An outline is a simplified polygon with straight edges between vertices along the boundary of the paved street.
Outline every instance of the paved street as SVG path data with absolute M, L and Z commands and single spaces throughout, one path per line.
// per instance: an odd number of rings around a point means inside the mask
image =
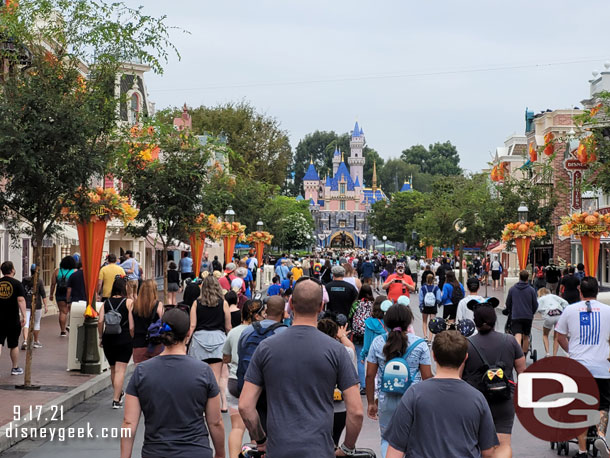
M 88 458 L 107 457 L 117 453 L 119 448 L 119 440 L 115 438 L 103 438 L 99 437 L 91 439 L 67 439 L 63 442 L 56 440 L 25 440 L 0 455 L 4 457 L 17 458 L 60 457 L 64 458 L 81 457 L 86 454 Z M 95 434 L 100 434 L 100 428 L 120 428 L 123 410 L 112 410 L 110 407 L 111 393 L 109 388 L 66 413 L 63 422 L 47 425 L 51 427 L 86 427 L 88 423 L 93 429 Z M 548 457 L 557 456 L 555 452 L 551 450 L 548 443 L 538 440 L 525 431 L 516 419 L 513 437 L 514 456 L 523 458 L 532 457 Z M 359 447 L 371 448 L 379 454 L 379 433 L 377 423 L 366 418 L 358 443 Z M 541 320 L 535 320 L 533 335 L 534 346 L 537 350 L 539 355 L 544 355 L 544 351 L 541 337 Z M 421 333 L 421 318 L 417 304 L 417 300 L 414 296 L 412 307 L 416 319 L 414 326 L 417 333 Z M 141 422 L 136 439 L 136 447 L 140 447 L 143 439 L 143 422 Z M 223 414 L 227 437 L 230 427 L 230 420 L 227 414 Z M 506 318 L 498 311 L 498 328 L 503 327 Z M 576 445 L 571 445 L 571 451 L 575 451 Z M 363 396 L 363 402 L 366 407 L 366 401 Z M 528 365 L 532 360 L 528 358 Z M 490 288 L 489 293 L 493 294 Z

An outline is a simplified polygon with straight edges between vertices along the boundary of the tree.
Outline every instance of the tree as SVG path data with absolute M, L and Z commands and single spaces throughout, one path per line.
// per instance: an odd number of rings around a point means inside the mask
M 441 175 L 445 176 L 460 175 L 462 171 L 459 165 L 460 158 L 456 147 L 449 141 L 442 143 L 437 142 L 429 146 L 427 150 L 423 145 L 415 145 L 408 148 L 402 152 L 401 157 L 406 163 L 420 166 L 421 172 L 433 175 Z
M 1 58 L 11 69 L 0 88 L 0 174 L 4 189 L 0 196 L 0 215 L 14 238 L 24 232 L 31 236 L 34 249 L 34 259 L 37 266 L 42 266 L 41 251 L 43 239 L 56 232 L 62 201 L 74 194 L 80 186 L 87 186 L 92 178 L 104 176 L 109 155 L 108 138 L 116 125 L 118 101 L 114 93 L 114 82 L 121 63 L 126 57 L 135 58 L 159 71 L 169 48 L 174 49 L 167 39 L 168 29 L 163 20 L 142 14 L 141 9 L 130 9 L 121 3 L 105 4 L 80 0 L 38 0 L 0 8 L 0 30 L 20 49 L 27 49 L 27 61 L 22 60 L 22 53 L 12 53 L 10 47 L 3 47 Z M 31 382 L 31 345 L 27 346 L 25 385 Z M 37 268 L 33 281 L 36 285 L 39 272 Z M 86 78 L 83 72 L 85 65 L 89 69 Z
M 301 213 L 294 213 L 286 216 L 278 221 L 279 225 L 279 230 L 277 233 L 277 237 L 280 247 L 287 247 L 291 249 L 298 248 L 305 248 L 313 242 L 312 235 L 313 227 L 305 216 Z
M 292 153 L 288 136 L 276 119 L 258 112 L 247 102 L 229 103 L 212 107 L 201 106 L 189 110 L 192 120 L 192 126 L 194 134 L 201 134 L 210 133 L 216 136 L 226 135 L 229 146 L 233 153 L 229 157 L 231 173 L 278 186 L 283 186 L 291 163 Z M 170 108 L 160 112 L 159 117 L 169 124 L 173 118 L 182 114 L 182 108 Z
M 385 201 L 380 201 L 373 204 L 371 213 L 369 217 L 369 223 L 373 232 L 379 240 L 384 234 L 391 240 L 397 242 L 410 242 L 412 231 L 415 227 L 414 223 L 416 219 L 427 207 L 427 203 L 428 199 L 426 195 L 417 191 L 394 193 L 388 205 Z
M 177 131 L 170 125 L 157 122 L 153 119 L 141 128 L 135 126 L 123 132 L 122 142 L 118 150 L 117 161 L 114 171 L 115 176 L 119 178 L 138 207 L 139 212 L 135 222 L 128 227 L 128 231 L 135 235 L 146 236 L 153 230 L 157 233 L 163 246 L 163 262 L 167 263 L 167 247 L 175 240 L 185 240 L 197 216 L 202 212 L 203 190 L 208 170 L 207 159 L 216 149 L 225 147 L 209 140 L 204 147 L 189 131 Z M 164 268 L 164 293 L 167 298 L 167 268 Z M 159 151 L 158 157 L 148 151 Z
M 327 175 L 332 175 L 332 163 L 330 160 L 331 156 L 328 152 L 330 147 L 334 150 L 335 142 L 337 138 L 337 134 L 333 131 L 328 132 L 324 131 L 316 131 L 309 134 L 300 140 L 295 150 L 292 166 L 292 170 L 295 174 L 295 177 L 291 192 L 294 196 L 298 195 L 302 190 L 303 178 L 311 160 L 312 161 L 320 177 L 323 178 Z
M 268 231 L 274 235 L 274 244 L 284 247 L 292 247 L 295 240 L 303 241 L 297 235 L 305 231 L 309 234 L 312 234 L 314 227 L 314 222 L 309 209 L 309 203 L 306 201 L 297 201 L 295 198 L 283 196 L 277 196 L 268 200 L 262 212 L 262 219 Z M 303 231 L 295 229 L 296 225 L 301 225 Z M 291 215 L 300 215 L 300 218 L 292 218 Z M 305 245 L 293 245 L 300 247 Z
M 371 148 L 365 147 L 363 153 L 365 159 L 365 163 L 363 171 L 364 184 L 368 187 L 372 187 L 373 169 L 373 165 L 376 164 L 377 176 L 377 185 L 380 186 L 380 172 L 384 167 L 384 159 L 380 157 L 379 153 L 375 150 Z

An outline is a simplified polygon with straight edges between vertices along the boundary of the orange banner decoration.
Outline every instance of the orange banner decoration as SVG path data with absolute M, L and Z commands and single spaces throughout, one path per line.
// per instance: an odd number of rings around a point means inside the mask
M 427 246 L 426 247 L 426 257 L 427 259 L 431 259 L 433 256 L 433 251 L 434 247 L 431 245 Z
M 237 236 L 224 236 L 223 238 L 224 252 L 224 256 L 225 264 L 231 262 L 235 247 L 236 242 L 237 240 Z
M 515 243 L 517 250 L 519 265 L 520 270 L 524 270 L 526 268 L 528 259 L 531 240 L 531 237 L 523 237 L 515 239 Z
M 545 134 L 544 139 L 545 144 L 544 145 L 544 154 L 548 156 L 552 155 L 554 152 L 554 145 L 553 141 L 554 139 L 554 135 L 552 132 L 548 132 L 550 133 Z
M 580 237 L 583 249 L 585 272 L 586 276 L 597 277 L 597 272 L 598 262 L 600 246 L 600 237 L 593 237 L 586 235 L 581 235 Z
M 94 299 L 100 269 L 107 222 L 106 220 L 95 220 L 97 221 L 77 224 L 82 266 L 87 297 L 87 308 L 85 312 L 85 316 L 93 317 L 97 316 Z
M 256 256 L 258 264 L 258 268 L 262 268 L 263 264 L 262 265 L 265 242 L 260 241 L 258 242 L 254 242 L 256 252 Z
M 537 160 L 537 151 L 532 142 L 529 146 L 529 155 L 530 159 L 532 162 L 536 162 Z
M 454 249 L 454 255 L 455 257 L 459 257 L 460 250 L 458 249 Z
M 205 233 L 201 232 L 194 232 L 189 235 L 195 274 L 196 278 L 199 278 L 201 264 L 205 243 Z

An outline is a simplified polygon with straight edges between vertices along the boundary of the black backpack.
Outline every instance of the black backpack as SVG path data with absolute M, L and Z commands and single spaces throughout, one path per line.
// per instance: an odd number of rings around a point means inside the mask
M 67 293 L 68 279 L 68 273 L 64 273 L 62 276 L 62 274 L 58 274 L 56 283 L 57 287 L 57 292 L 64 295 Z
M 494 365 L 490 365 L 487 360 L 469 337 L 468 340 L 476 352 L 483 363 L 481 368 L 482 374 L 480 381 L 475 387 L 484 394 L 488 402 L 501 402 L 511 399 L 512 395 L 509 378 L 509 374 L 506 372 L 504 363 L 500 361 L 496 361 Z M 503 344 L 506 340 L 506 334 L 503 334 Z
M 460 286 L 458 285 L 457 287 L 453 285 L 452 284 L 453 290 L 451 297 L 452 304 L 456 306 L 459 304 L 460 300 L 464 298 L 464 294 Z

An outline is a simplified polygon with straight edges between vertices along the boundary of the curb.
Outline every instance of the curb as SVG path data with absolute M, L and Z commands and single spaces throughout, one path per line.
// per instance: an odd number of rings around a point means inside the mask
M 44 405 L 41 412 L 33 413 L 34 418 L 24 421 L 23 419 L 17 422 L 13 421 L 0 426 L 0 454 L 25 439 L 20 437 L 7 437 L 6 433 L 8 429 L 23 428 L 40 428 L 52 422 L 52 419 L 44 420 L 57 414 L 58 407 L 62 407 L 65 413 L 77 405 L 92 397 L 96 394 L 111 386 L 110 373 L 109 371 L 99 375 L 68 392 L 58 397 Z M 133 364 L 127 367 L 126 376 L 130 373 L 133 368 Z

